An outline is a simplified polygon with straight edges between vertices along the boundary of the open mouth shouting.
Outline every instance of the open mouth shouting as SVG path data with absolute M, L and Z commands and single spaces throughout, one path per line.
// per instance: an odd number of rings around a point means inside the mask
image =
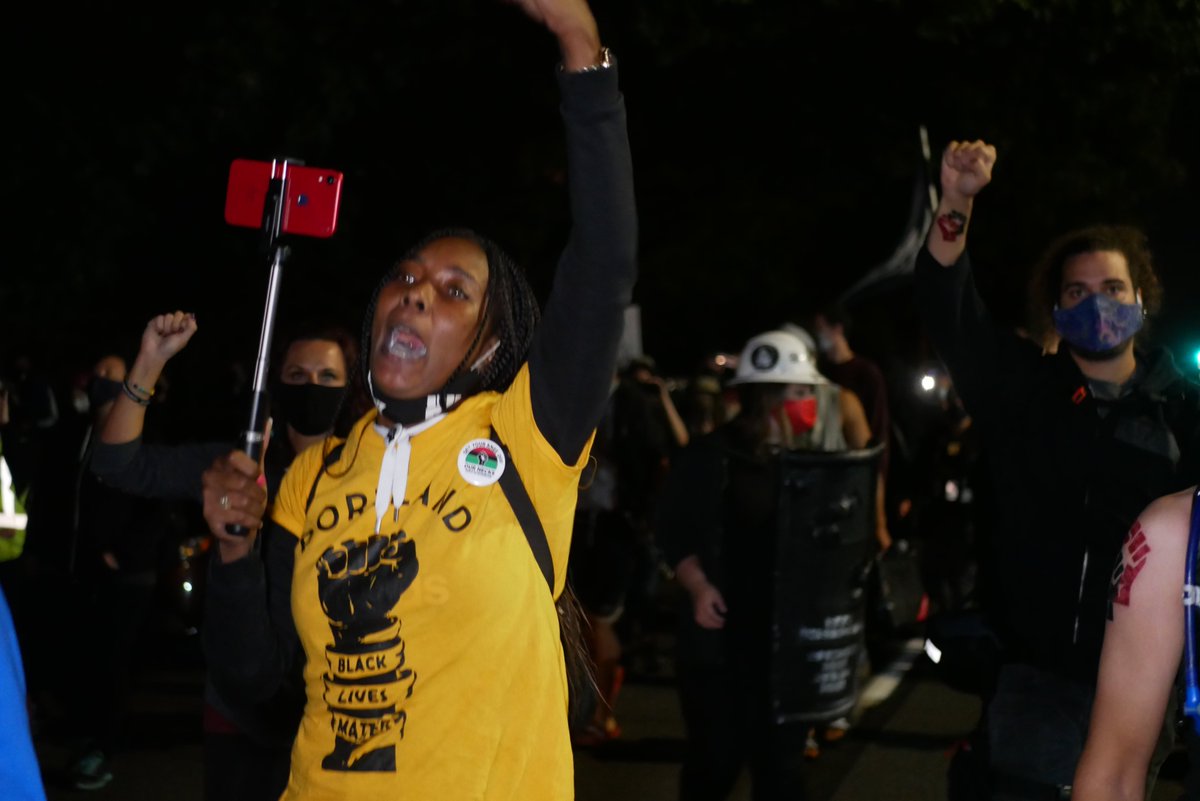
M 389 356 L 406 361 L 421 359 L 427 355 L 428 349 L 423 340 L 408 326 L 398 325 L 387 330 L 379 348 Z

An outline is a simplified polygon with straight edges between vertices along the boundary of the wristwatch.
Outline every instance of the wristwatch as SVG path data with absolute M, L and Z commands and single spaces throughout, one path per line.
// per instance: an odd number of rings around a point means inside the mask
M 581 68 L 572 72 L 577 73 L 585 73 L 597 71 L 610 68 L 614 62 L 610 49 L 604 45 L 599 52 L 599 61 Z

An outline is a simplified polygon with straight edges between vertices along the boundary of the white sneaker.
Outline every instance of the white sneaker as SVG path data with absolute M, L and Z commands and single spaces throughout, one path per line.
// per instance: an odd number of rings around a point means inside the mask
M 104 753 L 98 749 L 89 752 L 74 763 L 70 769 L 71 782 L 74 788 L 80 790 L 97 790 L 107 785 L 114 778 Z

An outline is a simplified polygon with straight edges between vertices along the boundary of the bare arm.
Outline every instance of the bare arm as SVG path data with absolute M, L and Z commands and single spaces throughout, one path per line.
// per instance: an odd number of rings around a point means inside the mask
M 140 350 L 126 377 L 126 383 L 136 394 L 144 394 L 147 401 L 167 361 L 183 349 L 197 329 L 194 315 L 180 311 L 159 315 L 149 322 L 143 334 Z M 119 444 L 130 442 L 141 436 L 144 428 L 146 405 L 137 402 L 123 392 L 117 398 L 99 433 L 100 443 Z M 143 388 L 145 392 L 139 393 L 139 388 Z
M 673 439 L 678 447 L 685 447 L 689 440 L 689 433 L 687 427 L 678 412 L 665 381 L 656 377 L 655 382 L 659 389 L 662 406 L 666 415 L 671 431 Z
M 858 396 L 850 390 L 844 388 L 838 393 L 843 425 L 843 431 L 848 447 L 852 449 L 860 449 L 868 447 L 872 437 L 865 410 Z M 876 538 L 881 550 L 886 551 L 891 545 L 891 538 L 887 526 L 884 480 L 881 474 L 876 484 Z
M 892 546 L 892 540 L 887 522 L 886 505 L 886 483 L 884 473 L 878 473 L 876 484 L 876 524 L 875 535 L 881 551 L 886 551 Z
M 868 447 L 871 437 L 871 433 L 864 408 L 858 396 L 853 392 L 844 388 L 838 393 L 843 426 L 843 431 L 848 447 L 852 449 L 860 449 Z
M 973 208 L 974 196 L 990 182 L 996 155 L 995 147 L 978 140 L 973 142 L 951 142 L 944 151 L 940 171 L 942 193 L 934 224 L 930 229 L 927 240 L 927 248 L 936 261 L 945 267 L 953 266 L 966 250 L 966 235 Z
M 1181 599 L 1191 497 L 1191 491 L 1158 499 L 1145 510 L 1128 534 L 1122 553 L 1122 565 L 1114 576 L 1113 615 L 1106 629 L 1096 692 L 1088 738 L 1075 775 L 1073 797 L 1077 801 L 1140 801 L 1144 796 L 1148 767 L 1160 731 L 1182 654 L 1184 635 L 1184 609 Z
M 692 599 L 694 619 L 697 624 L 704 628 L 711 629 L 723 628 L 727 607 L 719 590 L 709 581 L 697 556 L 690 555 L 678 563 L 675 569 L 676 578 Z

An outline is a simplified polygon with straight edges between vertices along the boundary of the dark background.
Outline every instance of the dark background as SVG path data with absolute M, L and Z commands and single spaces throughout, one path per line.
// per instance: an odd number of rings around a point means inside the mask
M 0 281 L 0 354 L 30 353 L 46 372 L 85 370 L 107 349 L 132 355 L 149 316 L 178 308 L 196 312 L 201 332 L 167 372 L 178 387 L 200 391 L 223 379 L 212 365 L 255 357 L 268 272 L 253 231 L 226 226 L 221 216 L 229 161 L 285 155 L 347 174 L 339 230 L 332 239 L 298 241 L 283 278 L 281 322 L 320 312 L 357 329 L 373 286 L 390 261 L 427 229 L 465 223 L 500 241 L 527 269 L 543 298 L 567 228 L 553 39 L 514 8 L 488 1 L 290 2 L 132 7 L 114 2 L 13 9 L 5 44 L 7 249 Z M 917 127 L 927 125 L 935 159 L 950 138 L 983 138 L 999 147 L 995 178 L 977 203 L 970 244 L 983 291 L 1000 320 L 1019 325 L 1027 268 L 1050 238 L 1072 226 L 1098 221 L 1134 223 L 1148 230 L 1168 296 L 1156 336 L 1182 359 L 1200 349 L 1196 256 L 1200 248 L 1200 2 L 902 2 L 759 0 L 595 0 L 602 37 L 618 57 L 629 113 L 641 225 L 641 278 L 634 298 L 642 307 L 645 346 L 667 373 L 685 373 L 709 349 L 737 350 L 747 337 L 835 297 L 891 252 L 904 232 L 915 177 L 923 170 Z M 915 364 L 926 357 L 907 284 L 901 282 L 857 302 L 857 348 L 890 364 Z

